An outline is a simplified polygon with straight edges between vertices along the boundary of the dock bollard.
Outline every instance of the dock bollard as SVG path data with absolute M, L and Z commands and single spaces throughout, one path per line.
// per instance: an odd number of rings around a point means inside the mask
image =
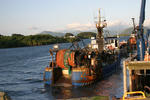
M 0 92 L 0 100 L 11 100 L 10 96 L 6 95 L 8 94 L 4 92 Z

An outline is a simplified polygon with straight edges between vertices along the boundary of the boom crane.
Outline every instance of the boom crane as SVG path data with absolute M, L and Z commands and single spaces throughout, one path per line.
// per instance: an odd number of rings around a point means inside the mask
M 135 20 L 134 22 L 135 18 L 132 18 L 133 26 L 133 34 L 136 34 L 135 22 Z
M 141 61 L 145 60 L 144 59 L 145 51 L 145 42 L 143 33 L 144 33 L 143 29 L 143 25 L 145 18 L 145 10 L 146 0 L 142 0 L 141 7 L 140 15 L 139 26 L 137 32 L 137 59 Z

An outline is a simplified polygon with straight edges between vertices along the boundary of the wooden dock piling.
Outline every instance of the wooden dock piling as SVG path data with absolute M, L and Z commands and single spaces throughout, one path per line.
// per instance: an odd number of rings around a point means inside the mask
M 127 76 L 126 63 L 127 62 L 123 61 L 123 76 L 124 88 L 124 93 L 128 92 L 127 91 Z
M 124 87 L 124 93 L 126 93 L 128 89 L 127 88 L 127 84 L 128 86 L 127 81 L 127 73 L 128 65 L 132 60 L 133 62 L 134 58 L 138 55 L 135 54 L 129 57 L 124 61 L 123 62 L 123 81 L 124 85 L 123 83 Z M 129 86 L 131 92 L 132 90 L 132 71 L 130 68 L 129 73 Z
M 8 93 L 2 92 L 0 92 L 0 100 L 11 100 L 11 98 L 6 94 Z

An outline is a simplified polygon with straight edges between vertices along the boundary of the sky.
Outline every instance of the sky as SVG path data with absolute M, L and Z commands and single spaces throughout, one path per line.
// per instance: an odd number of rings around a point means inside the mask
M 135 19 L 135 23 L 138 24 L 139 16 L 140 12 L 141 0 L 0 0 L 0 34 L 5 35 L 10 35 L 15 33 L 19 34 L 28 35 L 39 33 L 43 31 L 65 32 L 69 30 L 81 30 L 79 31 L 91 30 L 95 28 L 95 18 L 97 15 L 98 10 L 100 7 L 102 16 L 103 17 L 107 20 L 107 28 L 111 30 L 111 27 L 116 27 L 119 29 L 125 28 L 129 26 L 132 26 L 132 22 L 131 18 L 134 17 Z M 150 0 L 146 0 L 146 9 L 145 26 L 150 26 Z

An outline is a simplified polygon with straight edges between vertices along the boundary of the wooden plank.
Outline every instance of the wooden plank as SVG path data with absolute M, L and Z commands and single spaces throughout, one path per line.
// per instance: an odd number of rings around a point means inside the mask
M 144 69 L 150 70 L 150 61 L 130 61 L 132 62 L 128 62 L 127 68 L 130 70 L 146 70 Z

